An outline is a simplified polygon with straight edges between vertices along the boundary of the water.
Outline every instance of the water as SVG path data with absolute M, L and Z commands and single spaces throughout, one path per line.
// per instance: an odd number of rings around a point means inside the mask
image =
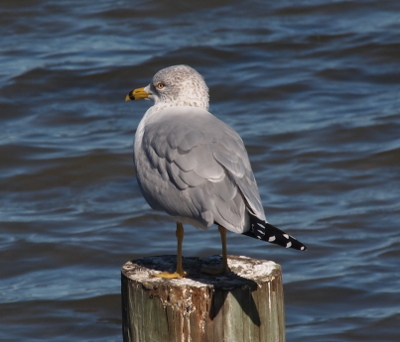
M 284 1 L 269 3 L 262 1 L 162 1 L 23 1 L 0 1 L 1 44 L 0 99 L 0 221 L 0 341 L 121 341 L 120 286 L 120 268 L 123 263 L 137 257 L 175 253 L 174 224 L 168 216 L 151 210 L 140 195 L 132 163 L 132 142 L 138 122 L 149 105 L 146 101 L 131 103 L 123 101 L 127 92 L 134 88 L 147 85 L 155 72 L 166 66 L 182 63 L 189 64 L 203 74 L 210 88 L 212 112 L 237 130 L 243 138 L 249 153 L 269 221 L 286 230 L 308 245 L 309 251 L 302 253 L 265 244 L 239 235 L 228 234 L 228 253 L 273 260 L 283 266 L 286 309 L 287 341 L 400 341 L 399 223 L 400 219 L 400 3 L 396 1 Z M 184 256 L 203 256 L 221 253 L 217 229 L 205 232 L 189 228 L 184 243 Z

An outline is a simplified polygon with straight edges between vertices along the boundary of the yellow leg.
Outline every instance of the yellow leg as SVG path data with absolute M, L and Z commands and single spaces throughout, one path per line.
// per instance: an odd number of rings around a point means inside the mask
M 177 265 L 176 272 L 172 273 L 167 272 L 163 272 L 158 274 L 153 274 L 153 276 L 170 279 L 179 279 L 184 277 L 188 273 L 183 270 L 182 257 L 182 245 L 184 234 L 184 229 L 182 223 L 177 222 L 177 227 L 176 231 L 177 243 Z
M 221 238 L 222 250 L 222 258 L 223 263 L 221 268 L 217 268 L 207 267 L 201 269 L 202 272 L 205 273 L 214 275 L 226 273 L 230 272 L 230 270 L 228 266 L 227 258 L 226 235 L 226 230 L 223 226 L 218 226 L 218 229 L 220 233 Z
M 176 273 L 180 275 L 180 277 L 184 277 L 187 273 L 183 270 L 182 255 L 182 246 L 184 235 L 184 231 L 183 224 L 181 223 L 177 223 L 176 235 L 177 239 L 177 268 L 175 273 Z
M 222 270 L 223 268 L 223 273 L 228 273 L 230 270 L 228 266 L 227 255 L 227 249 L 226 234 L 226 230 L 224 227 L 220 226 L 219 225 L 218 229 L 220 233 L 222 246 L 222 251 L 223 265 Z

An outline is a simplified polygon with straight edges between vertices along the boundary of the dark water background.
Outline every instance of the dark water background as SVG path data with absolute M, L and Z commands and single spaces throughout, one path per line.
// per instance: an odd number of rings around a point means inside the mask
M 229 253 L 276 261 L 283 266 L 286 305 L 287 341 L 400 341 L 400 2 L 391 0 L 325 1 L 153 1 L 1 0 L 0 10 L 0 341 L 121 341 L 120 266 L 128 260 L 143 256 L 175 253 L 174 223 L 166 215 L 151 211 L 138 191 L 132 163 L 132 143 L 136 127 L 150 102 L 124 103 L 125 94 L 133 88 L 147 85 L 156 71 L 171 64 L 190 64 L 203 74 L 210 88 L 212 113 L 231 125 L 242 135 L 248 150 L 269 221 L 296 236 L 310 248 L 306 253 L 287 250 L 231 233 L 228 239 Z M 184 245 L 184 256 L 203 256 L 220 253 L 219 237 L 215 228 L 207 232 L 188 227 Z

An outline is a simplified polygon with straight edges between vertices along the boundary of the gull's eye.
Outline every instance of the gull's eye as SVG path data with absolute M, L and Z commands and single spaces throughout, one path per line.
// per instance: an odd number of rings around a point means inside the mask
M 156 87 L 159 89 L 163 89 L 164 88 L 164 84 L 160 82 L 158 83 L 157 83 Z

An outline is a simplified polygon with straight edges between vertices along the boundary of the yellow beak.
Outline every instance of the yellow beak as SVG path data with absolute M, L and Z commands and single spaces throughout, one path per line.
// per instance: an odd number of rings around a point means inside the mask
M 136 100 L 148 98 L 149 95 L 151 95 L 151 93 L 149 93 L 144 90 L 146 88 L 140 88 L 133 90 L 126 95 L 125 101 Z

